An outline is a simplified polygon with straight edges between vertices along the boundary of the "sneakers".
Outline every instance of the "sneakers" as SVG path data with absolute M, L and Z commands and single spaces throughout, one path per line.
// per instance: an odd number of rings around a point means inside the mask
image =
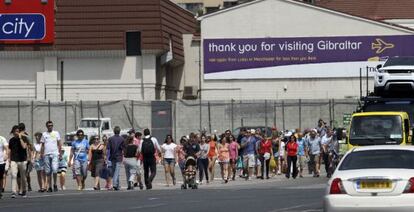
M 54 185 L 53 187 L 53 191 L 56 192 L 58 191 L 58 189 L 57 185 Z
M 11 196 L 11 198 L 16 198 L 16 193 L 12 193 Z
M 23 191 L 21 195 L 23 198 L 27 198 L 27 195 L 25 190 L 24 193 Z
M 65 186 L 61 186 L 61 190 L 63 191 L 67 189 L 66 188 Z
M 113 187 L 114 192 L 115 191 L 119 191 L 120 190 L 119 187 Z
M 142 183 L 139 183 L 139 186 L 140 190 L 143 190 L 144 187 Z

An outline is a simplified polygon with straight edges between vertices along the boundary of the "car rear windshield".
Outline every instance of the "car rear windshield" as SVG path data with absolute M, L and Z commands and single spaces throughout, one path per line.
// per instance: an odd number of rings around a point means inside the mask
M 353 152 L 347 155 L 343 160 L 338 170 L 370 169 L 379 169 L 383 168 L 396 169 L 414 169 L 414 151 L 406 150 L 368 150 L 364 151 L 359 151 Z

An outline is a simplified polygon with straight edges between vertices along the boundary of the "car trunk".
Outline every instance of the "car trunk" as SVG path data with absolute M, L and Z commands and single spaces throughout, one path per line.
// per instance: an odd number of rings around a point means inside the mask
M 341 178 L 343 186 L 347 194 L 353 196 L 394 196 L 402 194 L 404 190 L 408 183 L 408 180 L 412 177 L 414 177 L 414 170 L 402 169 L 367 169 L 363 170 L 358 170 L 356 175 L 356 170 L 346 171 L 338 171 L 341 173 L 337 173 Z

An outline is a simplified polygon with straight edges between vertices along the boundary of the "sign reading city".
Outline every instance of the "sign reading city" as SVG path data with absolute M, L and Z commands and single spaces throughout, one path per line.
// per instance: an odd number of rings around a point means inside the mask
M 391 56 L 414 56 L 414 35 L 398 35 L 394 36 L 365 36 L 331 37 L 302 37 L 280 38 L 253 38 L 231 39 L 203 39 L 204 57 L 204 71 L 206 79 L 251 78 L 292 78 L 315 77 L 354 77 L 359 76 L 359 68 L 375 67 L 386 59 Z
M 43 3 L 39 0 L 14 0 L 9 4 L 0 4 L 0 43 L 11 44 L 22 44 L 45 43 L 53 43 L 54 39 L 54 0 L 48 0 L 47 3 Z
M 46 27 L 45 19 L 43 15 L 39 14 L 0 14 L 0 40 L 40 40 L 44 38 L 46 33 L 45 32 Z

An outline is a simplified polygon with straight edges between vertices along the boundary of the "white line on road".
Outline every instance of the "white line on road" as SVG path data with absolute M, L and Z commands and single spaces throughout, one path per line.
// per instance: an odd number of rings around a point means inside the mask
M 319 203 L 313 203 L 311 204 L 299 205 L 290 207 L 277 209 L 270 211 L 268 212 L 278 212 L 289 211 L 293 211 L 291 210 L 301 208 L 308 207 L 313 205 L 317 205 Z
M 158 203 L 160 204 L 145 205 L 141 206 L 133 207 L 128 208 L 127 210 L 136 210 L 141 209 L 154 208 L 167 205 L 168 204 L 162 203 Z

